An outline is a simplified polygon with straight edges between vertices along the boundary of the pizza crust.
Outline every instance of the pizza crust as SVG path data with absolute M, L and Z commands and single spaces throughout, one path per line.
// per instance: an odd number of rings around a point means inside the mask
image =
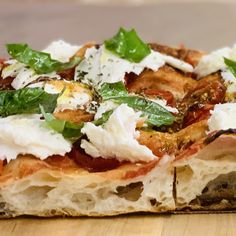
M 5 180 L 1 183 L 0 196 L 0 213 L 2 218 L 7 217 L 13 217 L 21 215 L 47 216 L 79 216 L 83 215 L 90 216 L 94 216 L 115 215 L 134 212 L 163 212 L 170 211 L 175 209 L 174 199 L 172 193 L 173 185 L 174 169 L 170 165 L 169 161 L 163 164 L 157 162 L 153 163 L 152 169 L 145 164 L 139 166 L 135 165 L 124 166 L 110 171 L 98 173 L 90 173 L 79 168 L 63 170 L 57 169 L 43 168 L 33 173 L 18 179 L 5 176 Z M 27 161 L 38 162 L 30 157 L 21 157 L 21 162 Z M 140 175 L 138 174 L 143 167 L 147 167 L 148 172 Z M 3 180 L 4 176 L 0 178 Z
M 223 210 L 235 208 L 235 201 L 234 197 L 236 189 L 233 179 L 236 177 L 236 151 L 235 147 L 236 143 L 236 135 L 222 135 L 209 144 L 204 148 L 188 158 L 184 158 L 175 162 L 176 169 L 176 206 L 179 211 L 188 208 L 194 210 Z

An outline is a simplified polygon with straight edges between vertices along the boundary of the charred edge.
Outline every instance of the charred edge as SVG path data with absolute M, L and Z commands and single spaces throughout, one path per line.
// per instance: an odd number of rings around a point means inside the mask
M 177 192 L 176 187 L 177 183 L 176 172 L 176 166 L 174 169 L 173 186 L 173 193 L 172 191 L 174 200 L 175 201 L 175 205 L 177 205 Z
M 234 171 L 227 174 L 222 174 L 220 175 L 216 178 L 208 183 L 202 191 L 201 195 L 198 196 L 190 202 L 190 205 L 197 205 L 201 207 L 202 209 L 206 208 L 207 209 L 221 209 L 221 208 L 225 209 L 229 209 L 236 208 L 236 172 Z
M 225 130 L 221 130 L 208 137 L 204 140 L 204 144 L 207 144 L 205 145 L 209 144 L 219 137 L 224 134 L 236 134 L 236 129 L 229 129 Z

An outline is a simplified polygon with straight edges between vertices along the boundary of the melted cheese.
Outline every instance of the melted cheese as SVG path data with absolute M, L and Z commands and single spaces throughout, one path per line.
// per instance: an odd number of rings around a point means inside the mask
M 40 115 L 15 115 L 4 118 L 0 118 L 0 159 L 2 160 L 7 159 L 7 161 L 14 159 L 20 154 L 31 154 L 43 160 L 52 155 L 63 155 L 71 150 L 71 143 L 63 138 L 61 134 L 55 132 L 47 127 L 44 121 L 40 119 Z
M 120 81 L 124 81 L 125 75 L 126 73 L 130 73 L 132 72 L 138 75 L 146 68 L 156 71 L 166 63 L 186 72 L 190 72 L 194 70 L 191 65 L 180 60 L 169 56 L 164 55 L 158 52 L 153 51 L 140 62 L 138 63 L 133 63 L 127 60 L 121 58 L 110 52 L 106 50 L 104 46 L 101 46 L 98 50 L 94 47 L 87 49 L 85 55 L 85 59 L 77 66 L 75 76 L 75 80 L 80 80 L 87 84 L 96 86 L 103 83 L 114 83 Z
M 88 154 L 95 158 L 102 157 L 106 159 L 111 158 L 116 158 L 120 161 L 124 161 L 127 160 L 131 162 L 136 162 L 143 161 L 147 162 L 152 160 L 156 158 L 150 149 L 145 146 L 138 143 L 137 139 L 139 135 L 139 132 L 135 130 L 137 122 L 140 118 L 140 113 L 136 113 L 133 109 L 129 107 L 125 104 L 123 104 L 116 108 L 106 123 L 102 126 L 96 126 L 90 122 L 86 123 L 83 129 L 82 128 L 82 133 L 86 134 L 89 140 L 89 141 L 83 139 L 81 142 L 81 146 L 85 151 Z
M 231 128 L 236 128 L 236 103 L 226 103 L 224 104 L 216 104 L 213 111 L 211 111 L 211 116 L 208 121 L 209 130 L 211 131 L 220 130 L 225 130 Z

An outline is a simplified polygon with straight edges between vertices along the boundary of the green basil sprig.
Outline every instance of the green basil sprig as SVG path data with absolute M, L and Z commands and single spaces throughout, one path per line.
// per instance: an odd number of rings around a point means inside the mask
M 6 45 L 8 53 L 13 57 L 11 58 L 13 58 L 22 63 L 26 65 L 32 69 L 38 74 L 50 73 L 54 71 L 60 71 L 72 68 L 76 66 L 80 62 L 81 58 L 79 57 L 73 57 L 71 61 L 67 63 L 63 63 L 59 61 L 52 59 L 49 53 L 42 52 L 31 49 L 27 44 L 8 44 Z
M 57 103 L 57 99 L 60 94 L 52 94 L 46 93 L 43 89 L 39 88 L 22 88 L 24 89 L 14 90 L 6 90 L 0 91 L 0 116 L 5 117 L 10 115 L 21 114 L 28 114 L 41 113 L 39 106 L 40 103 L 44 108 L 46 112 L 53 112 L 55 108 Z
M 120 28 L 119 32 L 112 38 L 104 42 L 105 46 L 106 49 L 112 52 L 122 58 L 129 60 L 129 61 L 137 63 L 144 59 L 145 57 L 151 53 L 151 49 L 150 49 L 149 45 L 144 43 L 137 34 L 135 30 L 133 29 L 129 31 L 125 30 L 124 28 Z
M 235 78 L 236 76 L 236 61 L 231 60 L 227 58 L 224 58 L 224 61 L 227 67 L 231 72 L 234 76 Z
M 147 123 L 150 125 L 158 126 L 167 125 L 171 125 L 174 121 L 175 119 L 173 115 L 163 107 L 156 103 L 143 97 L 128 94 L 124 85 L 121 81 L 116 83 L 105 83 L 103 84 L 98 92 L 104 101 L 109 100 L 111 100 L 118 104 L 120 104 L 124 103 L 133 108 L 134 110 L 143 112 L 142 113 L 142 115 L 147 117 Z

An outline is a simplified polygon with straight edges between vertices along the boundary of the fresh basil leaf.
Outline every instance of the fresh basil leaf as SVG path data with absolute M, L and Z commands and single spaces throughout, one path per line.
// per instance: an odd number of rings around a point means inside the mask
M 117 82 L 115 83 L 106 83 L 102 84 L 100 90 L 99 88 L 99 93 L 101 97 L 105 100 L 113 99 L 114 98 L 119 97 L 126 96 L 128 95 L 128 91 L 127 93 L 125 86 L 122 82 Z
M 72 140 L 70 141 L 75 141 L 81 138 L 84 135 L 80 132 L 83 127 L 85 123 L 83 122 L 79 123 L 81 124 L 77 124 L 64 120 L 58 119 L 51 114 L 50 113 L 46 113 L 43 106 L 40 105 L 41 112 L 44 117 L 46 122 L 49 127 L 57 132 L 62 134 L 65 138 Z M 108 120 L 110 116 L 113 111 L 109 111 L 105 113 L 104 113 L 101 118 L 92 122 L 93 123 L 98 126 L 98 125 L 102 125 L 104 123 Z
M 120 104 L 124 103 L 133 108 L 134 110 L 143 112 L 142 113 L 142 115 L 147 117 L 147 123 L 151 125 L 157 126 L 166 125 L 171 125 L 174 121 L 175 119 L 173 115 L 168 111 L 164 108 L 158 104 L 143 97 L 133 95 L 129 95 L 125 88 L 124 84 L 121 82 L 116 82 L 118 83 L 104 84 L 103 84 L 101 88 L 98 92 L 104 101 L 109 100 L 113 100 L 115 103 Z
M 227 58 L 224 58 L 224 63 L 225 63 L 227 67 L 231 72 L 234 76 L 235 78 L 236 76 L 236 61 L 231 60 Z
M 174 121 L 174 116 L 160 105 L 154 102 L 138 96 L 125 96 L 123 97 L 118 97 L 113 99 L 114 102 L 120 104 L 124 103 L 133 108 L 134 110 L 143 112 L 142 113 L 142 115 L 147 117 L 147 124 L 157 126 L 167 125 L 171 125 Z
M 48 126 L 55 131 L 62 134 L 65 138 L 72 139 L 79 139 L 81 136 L 82 138 L 81 128 L 82 130 L 84 124 L 82 121 L 81 124 L 76 124 L 65 120 L 59 119 L 56 118 L 56 117 L 49 113 L 46 113 L 44 108 L 41 104 L 40 106 L 41 112 Z
M 46 93 L 43 89 L 39 88 L 22 88 L 24 89 L 14 90 L 8 90 L 0 91 L 0 116 L 5 117 L 10 115 L 19 114 L 27 114 L 40 113 L 40 111 L 39 104 L 43 105 L 46 112 L 53 112 L 56 106 L 59 94 L 52 94 Z
M 106 49 L 112 52 L 122 58 L 129 60 L 129 61 L 137 63 L 144 59 L 145 57 L 151 53 L 151 50 L 149 46 L 143 42 L 137 34 L 135 30 L 133 29 L 129 31 L 125 30 L 124 28 L 120 28 L 119 32 L 112 38 L 104 42 L 105 46 Z
M 50 73 L 54 71 L 59 71 L 64 70 L 75 67 L 80 61 L 81 59 L 78 57 L 74 57 L 71 61 L 67 63 L 63 63 L 59 61 L 52 59 L 49 53 L 42 52 L 31 49 L 27 44 L 8 44 L 6 45 L 8 53 L 13 57 L 11 58 L 13 58 L 22 63 L 28 66 L 32 69 L 37 73 L 39 74 Z

